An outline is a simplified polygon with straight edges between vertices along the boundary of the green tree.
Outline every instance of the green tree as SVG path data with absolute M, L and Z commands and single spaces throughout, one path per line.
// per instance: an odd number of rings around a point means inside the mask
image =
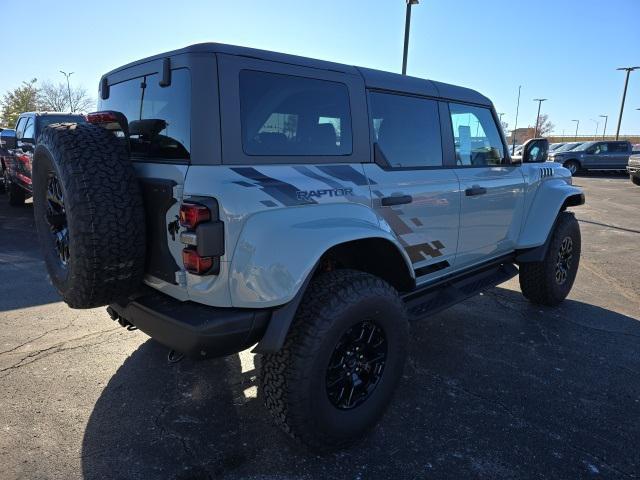
M 21 86 L 14 89 L 6 93 L 0 102 L 1 108 L 2 124 L 9 127 L 14 126 L 20 113 L 30 111 L 34 111 L 38 110 L 39 104 L 39 90 L 36 84 L 37 80 L 35 78 L 28 82 L 23 82 Z

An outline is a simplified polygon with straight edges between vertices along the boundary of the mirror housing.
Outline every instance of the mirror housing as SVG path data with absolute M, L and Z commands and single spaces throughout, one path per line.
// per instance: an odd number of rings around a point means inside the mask
M 11 129 L 4 129 L 0 134 L 0 148 L 4 148 L 9 150 L 16 149 L 16 137 L 15 130 Z
M 522 154 L 522 163 L 541 163 L 546 162 L 548 158 L 549 142 L 547 138 L 535 138 L 529 140 L 523 145 Z

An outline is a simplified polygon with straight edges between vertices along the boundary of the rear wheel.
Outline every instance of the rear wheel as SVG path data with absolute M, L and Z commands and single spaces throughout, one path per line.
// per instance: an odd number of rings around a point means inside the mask
M 33 176 L 35 222 L 47 269 L 53 284 L 68 305 L 74 308 L 91 308 L 105 305 L 134 292 L 139 287 L 144 273 L 145 251 L 145 232 L 143 204 L 136 177 L 125 148 L 112 133 L 91 124 L 55 124 L 44 129 L 34 155 Z
M 262 356 L 260 374 L 262 395 L 268 409 L 286 433 L 313 449 L 326 451 L 343 447 L 360 437 L 384 412 L 400 379 L 404 363 L 408 338 L 408 325 L 403 303 L 395 289 L 384 281 L 367 273 L 349 270 L 339 270 L 323 274 L 313 281 L 306 293 L 284 345 L 278 353 Z
M 566 212 L 561 212 L 555 226 L 547 252 L 542 262 L 521 263 L 519 277 L 521 289 L 524 296 L 534 303 L 552 306 L 556 305 L 563 301 L 569 293 L 575 280 L 579 265 L 581 248 L 581 237 L 578 223 L 573 214 Z
M 569 170 L 572 176 L 577 174 L 580 170 L 580 165 L 577 161 L 573 160 L 568 160 L 562 165 Z

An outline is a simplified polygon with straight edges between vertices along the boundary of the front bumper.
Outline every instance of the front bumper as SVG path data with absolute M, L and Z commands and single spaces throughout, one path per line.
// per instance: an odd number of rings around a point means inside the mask
M 212 307 L 189 301 L 182 302 L 146 286 L 141 292 L 129 298 L 110 305 L 106 310 L 113 319 L 124 319 L 165 346 L 195 358 L 214 358 L 239 352 L 258 342 L 265 331 L 271 316 L 271 309 L 248 309 Z
M 640 165 L 633 165 L 629 164 L 626 168 L 629 175 L 636 176 L 640 176 Z

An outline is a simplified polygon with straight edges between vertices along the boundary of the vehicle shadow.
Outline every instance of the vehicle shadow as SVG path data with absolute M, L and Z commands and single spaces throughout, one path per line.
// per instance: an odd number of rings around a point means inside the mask
M 0 197 L 0 292 L 0 312 L 57 302 L 61 299 L 49 282 L 38 242 L 36 236 L 32 204 L 29 200 L 24 206 L 14 207 L 9 206 L 7 200 L 4 195 Z
M 498 287 L 413 326 L 408 361 L 402 383 L 387 414 L 365 439 L 348 450 L 328 455 L 314 455 L 292 444 L 274 426 L 256 391 L 256 373 L 248 351 L 222 359 L 199 362 L 186 359 L 176 364 L 167 363 L 167 350 L 151 340 L 140 346 L 120 367 L 98 398 L 85 430 L 82 448 L 82 468 L 85 479 L 112 478 L 142 479 L 269 478 L 578 478 L 599 474 L 606 478 L 622 478 L 640 473 L 640 459 L 635 446 L 640 444 L 640 362 L 639 320 L 596 306 L 569 300 L 555 310 L 531 305 L 516 291 Z

